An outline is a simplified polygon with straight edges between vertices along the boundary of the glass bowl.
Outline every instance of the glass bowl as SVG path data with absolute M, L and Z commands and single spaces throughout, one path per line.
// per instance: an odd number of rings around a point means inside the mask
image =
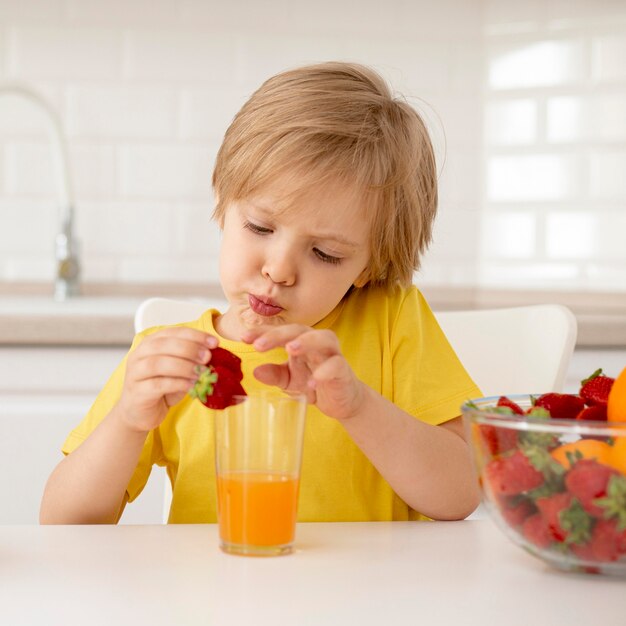
M 586 421 L 498 413 L 498 396 L 471 401 L 462 406 L 465 427 L 468 432 L 485 508 L 497 525 L 512 541 L 551 566 L 570 571 L 626 576 L 626 423 Z M 532 407 L 531 395 L 512 395 L 507 397 L 525 411 Z

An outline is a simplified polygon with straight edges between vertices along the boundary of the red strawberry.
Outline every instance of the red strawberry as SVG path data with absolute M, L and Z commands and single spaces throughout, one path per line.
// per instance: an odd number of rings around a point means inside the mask
M 537 510 L 532 500 L 524 497 L 522 498 L 515 496 L 502 496 L 496 499 L 503 519 L 513 528 L 519 528 L 528 517 L 536 512 Z
M 241 359 L 233 353 L 223 348 L 217 347 L 211 350 L 211 354 L 210 365 L 215 367 L 220 366 L 226 368 L 232 372 L 239 381 L 243 379 L 243 374 L 241 370 Z
M 612 476 L 623 476 L 616 470 L 591 459 L 581 459 L 575 463 L 565 476 L 565 487 L 573 496 L 577 498 L 588 513 L 597 517 L 604 517 L 604 509 L 596 504 L 594 500 L 606 497 L 608 483 Z
M 607 496 L 594 500 L 594 504 L 602 509 L 604 519 L 615 519 L 618 525 L 618 530 L 623 531 L 623 544 L 620 548 L 626 551 L 626 476 L 619 474 L 610 477 L 606 488 Z
M 618 530 L 615 520 L 607 520 L 601 519 L 596 521 L 592 531 L 590 539 L 582 545 L 571 544 L 571 549 L 574 554 L 580 558 L 592 561 L 606 562 L 615 561 L 619 556 L 621 551 L 620 548 L 623 539 L 620 535 L 624 534 Z
M 584 408 L 576 417 L 576 420 L 597 421 L 607 421 L 607 405 L 593 405 Z
M 222 366 L 217 365 L 212 367 L 217 375 L 217 382 L 214 386 L 213 393 L 209 395 L 204 403 L 208 408 L 221 409 L 234 404 L 233 396 L 242 395 L 246 395 L 244 390 L 238 379 L 238 374 Z
M 523 415 L 524 413 L 523 409 L 516 403 L 507 397 L 505 396 L 500 396 L 497 403 L 497 406 L 510 408 L 513 412 L 515 414 Z
M 197 398 L 206 406 L 213 409 L 222 409 L 235 403 L 233 396 L 246 394 L 240 382 L 243 377 L 241 369 L 241 360 L 234 354 L 220 347 L 211 350 L 211 360 L 208 366 L 199 370 L 199 378 L 189 393 L 190 397 Z
M 503 427 L 497 427 L 492 425 L 480 424 L 479 430 L 483 443 L 490 455 L 494 456 L 508 451 L 516 447 L 518 443 L 518 434 L 516 430 Z
M 549 529 L 554 539 L 558 541 L 564 541 L 568 535 L 568 530 L 564 529 L 561 524 L 561 513 L 569 508 L 572 504 L 573 496 L 567 492 L 560 492 L 546 497 L 538 498 L 535 503 L 538 509 Z
M 516 495 L 538 487 L 544 482 L 544 475 L 533 466 L 526 455 L 520 450 L 516 450 L 511 455 L 493 458 L 485 467 L 485 480 L 495 494 L 506 495 Z
M 522 526 L 521 532 L 526 539 L 535 545 L 540 548 L 547 548 L 552 544 L 553 538 L 548 526 L 540 513 L 536 513 L 526 519 Z
M 551 393 L 546 393 L 537 398 L 533 408 L 541 407 L 547 410 L 552 418 L 567 419 L 575 419 L 576 417 L 584 407 L 584 402 L 580 397 L 571 394 Z
M 602 369 L 598 369 L 589 377 L 581 382 L 581 387 L 579 393 L 586 404 L 590 406 L 599 405 L 607 405 L 609 393 L 614 383 L 614 379 L 603 374 Z

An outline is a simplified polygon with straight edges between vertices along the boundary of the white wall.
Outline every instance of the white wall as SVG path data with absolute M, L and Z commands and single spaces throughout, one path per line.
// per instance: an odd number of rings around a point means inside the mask
M 208 219 L 212 208 L 210 177 L 214 157 L 229 119 L 260 82 L 274 73 L 299 64 L 332 59 L 361 61 L 377 68 L 425 114 L 435 142 L 441 174 L 441 209 L 432 247 L 419 280 L 426 284 L 626 289 L 626 185 L 626 3 L 613 0 L 439 0 L 359 0 L 268 0 L 260 3 L 247 0 L 0 0 L 0 81 L 23 80 L 40 90 L 59 112 L 68 132 L 85 280 L 109 282 L 211 281 L 217 279 L 216 254 L 220 235 Z M 52 166 L 42 120 L 36 111 L 14 97 L 0 97 L 0 281 L 49 281 L 54 273 L 53 240 L 58 224 Z
M 542 1 L 491 0 L 486 3 L 485 22 L 485 145 L 486 167 L 480 273 L 481 284 L 501 285 L 510 282 L 519 286 L 597 289 L 626 291 L 626 31 L 626 3 L 612 0 Z

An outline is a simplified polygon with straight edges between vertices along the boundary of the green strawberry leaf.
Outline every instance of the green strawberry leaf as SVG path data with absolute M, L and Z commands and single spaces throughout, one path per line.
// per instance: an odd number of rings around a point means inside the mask
M 591 534 L 593 523 L 593 519 L 584 509 L 579 500 L 573 499 L 571 506 L 559 513 L 559 521 L 562 528 L 568 533 L 565 541 L 568 545 L 575 544 L 581 545 L 587 542 L 591 538 Z
M 549 489 L 553 491 L 562 491 L 564 488 L 564 477 L 566 469 L 552 457 L 549 451 L 542 446 L 525 444 L 520 446 L 523 452 L 527 457 L 534 468 L 541 472 Z
M 582 380 L 581 382 L 581 386 L 583 386 L 592 380 L 596 378 L 601 375 L 602 375 L 603 371 L 602 368 L 599 368 L 587 378 Z
M 538 418 L 547 419 L 551 417 L 549 411 L 543 407 L 538 407 L 534 406 L 527 414 L 529 416 Z
M 604 517 L 608 519 L 613 518 L 617 518 L 617 527 L 620 531 L 626 529 L 626 476 L 614 475 L 609 480 L 607 487 L 607 493 L 606 497 L 594 499 L 594 504 L 604 509 Z
M 195 371 L 198 375 L 198 379 L 188 394 L 193 398 L 198 398 L 202 403 L 206 402 L 208 396 L 212 395 L 214 390 L 214 386 L 218 379 L 217 373 L 213 367 L 196 366 Z

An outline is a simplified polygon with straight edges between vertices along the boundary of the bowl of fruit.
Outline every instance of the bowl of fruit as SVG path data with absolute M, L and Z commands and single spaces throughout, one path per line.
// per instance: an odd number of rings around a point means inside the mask
M 470 437 L 472 450 L 485 508 L 500 529 L 519 546 L 552 566 L 569 571 L 626 576 L 626 368 L 615 380 L 599 370 L 582 382 L 578 394 L 549 393 L 538 395 L 512 395 L 477 399 L 464 404 L 462 410 L 465 426 Z

